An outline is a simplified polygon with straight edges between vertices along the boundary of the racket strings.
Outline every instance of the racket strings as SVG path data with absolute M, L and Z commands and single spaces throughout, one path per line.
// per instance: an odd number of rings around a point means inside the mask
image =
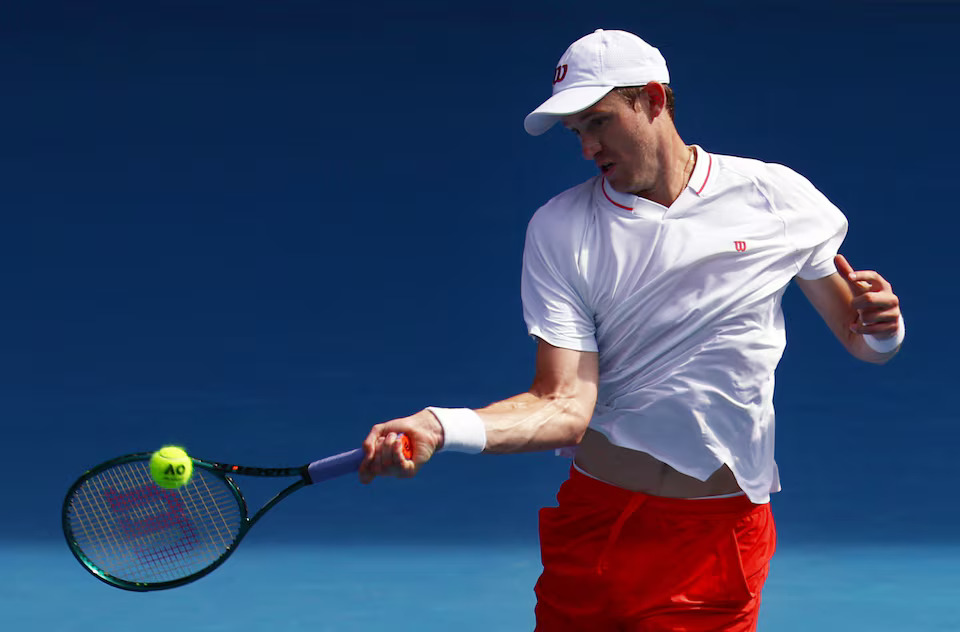
M 73 541 L 92 566 L 104 573 L 120 580 L 137 583 L 153 583 L 178 580 L 198 572 L 213 563 L 229 550 L 239 534 L 244 518 L 242 509 L 232 491 L 221 478 L 197 468 L 188 484 L 176 489 L 162 489 L 152 480 L 147 461 L 134 461 L 113 466 L 96 474 L 77 488 L 69 502 L 67 518 Z

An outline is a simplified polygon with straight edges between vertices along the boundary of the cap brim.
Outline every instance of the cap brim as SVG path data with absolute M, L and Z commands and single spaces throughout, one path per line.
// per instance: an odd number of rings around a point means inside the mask
M 584 110 L 595 104 L 613 89 L 613 86 L 585 86 L 566 89 L 554 95 L 527 116 L 524 121 L 524 127 L 527 133 L 536 136 L 542 134 L 552 127 L 562 117 Z

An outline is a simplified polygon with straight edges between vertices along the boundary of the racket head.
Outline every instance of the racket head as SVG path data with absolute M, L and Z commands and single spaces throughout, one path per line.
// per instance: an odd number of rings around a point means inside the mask
M 246 504 L 241 493 L 231 479 L 202 461 L 193 458 L 194 470 L 189 483 L 175 489 L 164 489 L 152 480 L 149 464 L 150 453 L 138 453 L 117 458 L 92 468 L 77 480 L 68 491 L 63 503 L 62 516 L 63 531 L 72 553 L 87 570 L 106 583 L 126 590 L 147 591 L 176 587 L 198 579 L 215 569 L 228 557 L 249 527 Z

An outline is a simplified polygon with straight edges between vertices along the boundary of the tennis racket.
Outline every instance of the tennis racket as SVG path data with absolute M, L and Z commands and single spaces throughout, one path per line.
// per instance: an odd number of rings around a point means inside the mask
M 149 463 L 151 453 L 139 453 L 118 457 L 90 469 L 71 486 L 63 503 L 62 526 L 69 547 L 75 557 L 93 575 L 110 585 L 132 591 L 152 591 L 178 587 L 201 578 L 222 564 L 256 522 L 275 505 L 301 487 L 357 471 L 363 459 L 363 449 L 356 449 L 293 468 L 262 468 L 223 464 L 192 458 L 194 470 L 188 483 L 176 489 L 159 487 L 151 477 Z M 233 479 L 234 475 L 265 477 L 294 477 L 298 479 L 275 495 L 250 518 L 245 499 Z M 401 436 L 404 455 L 412 459 L 412 451 L 408 437 Z

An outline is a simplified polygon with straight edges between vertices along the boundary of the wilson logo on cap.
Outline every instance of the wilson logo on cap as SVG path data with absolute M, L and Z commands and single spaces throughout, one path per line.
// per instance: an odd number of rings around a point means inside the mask
M 558 83 L 563 81 L 566 76 L 568 68 L 568 64 L 564 64 L 557 67 L 555 71 L 555 76 L 553 82 L 554 86 Z

